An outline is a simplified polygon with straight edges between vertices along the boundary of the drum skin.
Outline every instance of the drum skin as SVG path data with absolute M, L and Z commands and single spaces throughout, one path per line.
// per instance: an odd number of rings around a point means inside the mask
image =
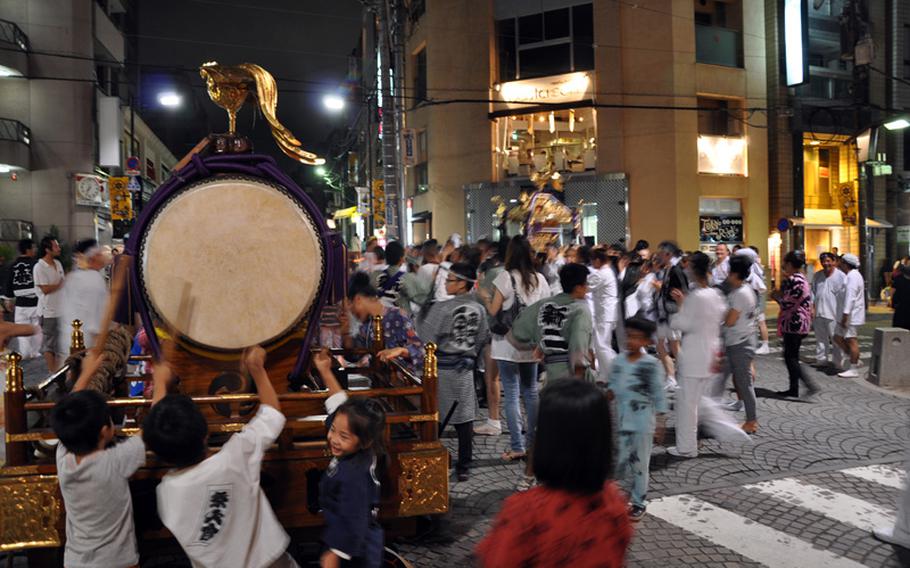
M 149 304 L 157 316 L 194 343 L 213 350 L 236 350 L 277 340 L 293 329 L 309 311 L 320 290 L 324 268 L 324 249 L 313 221 L 300 204 L 278 186 L 259 179 L 241 176 L 224 176 L 202 180 L 177 193 L 160 207 L 142 238 L 139 261 L 141 285 Z M 185 289 L 192 302 L 191 316 L 187 318 L 179 313 Z

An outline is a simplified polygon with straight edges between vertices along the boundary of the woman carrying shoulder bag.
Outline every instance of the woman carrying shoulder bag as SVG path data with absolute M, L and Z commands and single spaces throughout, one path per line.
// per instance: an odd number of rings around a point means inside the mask
M 512 238 L 506 250 L 505 269 L 494 279 L 492 293 L 482 293 L 481 300 L 495 321 L 491 327 L 493 333 L 492 348 L 492 358 L 497 362 L 505 398 L 505 413 L 510 435 L 510 449 L 501 456 L 508 461 L 524 458 L 533 438 L 533 427 L 535 423 L 538 397 L 537 384 L 537 361 L 533 350 L 518 350 L 505 338 L 519 309 L 550 296 L 549 286 L 544 276 L 534 270 L 532 251 L 526 238 L 520 235 Z M 525 439 L 521 434 L 522 429 L 519 398 L 523 401 L 528 425 Z

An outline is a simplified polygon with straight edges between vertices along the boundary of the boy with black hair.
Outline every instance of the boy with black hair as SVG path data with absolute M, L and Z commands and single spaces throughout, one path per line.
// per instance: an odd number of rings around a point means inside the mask
M 260 401 L 256 416 L 238 433 L 232 436 L 217 453 L 207 458 L 207 422 L 194 402 L 184 395 L 169 395 L 151 410 L 145 420 L 143 436 L 150 449 L 160 458 L 176 467 L 163 477 L 157 489 L 158 512 L 162 522 L 176 538 L 195 566 L 253 568 L 298 566 L 286 551 L 290 540 L 274 513 L 260 485 L 261 462 L 267 449 L 280 435 L 286 420 L 280 409 L 278 397 L 264 368 L 265 352 L 261 347 L 252 347 L 244 353 L 243 362 L 255 382 Z
M 542 299 L 521 311 L 515 321 L 507 338 L 517 345 L 534 345 L 543 355 L 548 381 L 563 378 L 589 378 L 593 359 L 591 351 L 593 328 L 592 317 L 585 299 L 588 288 L 588 268 L 582 264 L 570 263 L 561 268 L 559 275 L 564 292 L 552 297 Z
M 71 392 L 57 403 L 51 413 L 51 425 L 60 442 L 57 448 L 56 463 L 59 482 L 66 509 L 66 539 L 64 565 L 71 568 L 94 567 L 105 568 L 138 566 L 139 557 L 134 529 L 131 497 L 128 482 L 129 477 L 145 463 L 146 453 L 142 437 L 134 436 L 114 446 L 115 429 L 105 397 L 96 391 L 86 389 L 92 376 L 98 369 L 103 358 L 90 351 L 83 363 L 82 371 Z M 172 376 L 169 366 L 163 362 L 155 365 L 153 408 L 165 395 Z
M 624 321 L 626 335 L 626 351 L 613 360 L 608 377 L 609 396 L 615 400 L 618 430 L 617 479 L 629 495 L 630 503 L 629 517 L 633 521 L 639 521 L 644 514 L 649 477 L 649 465 L 654 435 L 659 439 L 663 436 L 665 415 L 669 409 L 664 389 L 664 374 L 662 366 L 658 359 L 646 353 L 645 349 L 651 342 L 657 326 L 645 318 L 633 317 Z

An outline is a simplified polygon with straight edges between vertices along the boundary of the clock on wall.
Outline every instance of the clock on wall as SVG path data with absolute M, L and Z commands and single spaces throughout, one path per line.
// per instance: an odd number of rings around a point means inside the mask
M 102 183 L 99 177 L 92 175 L 85 175 L 77 174 L 75 177 L 75 187 L 76 201 L 77 205 L 89 205 L 96 206 L 102 204 L 103 192 Z

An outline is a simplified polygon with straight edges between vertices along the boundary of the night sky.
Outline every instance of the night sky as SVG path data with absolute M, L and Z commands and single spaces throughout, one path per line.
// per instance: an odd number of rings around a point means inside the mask
M 301 140 L 304 149 L 325 155 L 330 131 L 344 126 L 346 117 L 327 113 L 322 104 L 323 95 L 337 90 L 347 76 L 348 58 L 358 41 L 361 24 L 361 4 L 355 0 L 138 0 L 135 35 L 132 39 L 141 70 L 140 113 L 179 159 L 209 132 L 227 132 L 227 113 L 210 101 L 196 69 L 205 62 L 214 60 L 222 64 L 256 63 L 279 79 L 277 118 Z M 238 132 L 252 138 L 256 152 L 273 155 L 287 172 L 302 174 L 306 169 L 283 155 L 272 140 L 267 123 L 248 103 L 238 117 Z M 185 98 L 180 109 L 163 109 L 157 102 L 158 92 L 175 89 Z

